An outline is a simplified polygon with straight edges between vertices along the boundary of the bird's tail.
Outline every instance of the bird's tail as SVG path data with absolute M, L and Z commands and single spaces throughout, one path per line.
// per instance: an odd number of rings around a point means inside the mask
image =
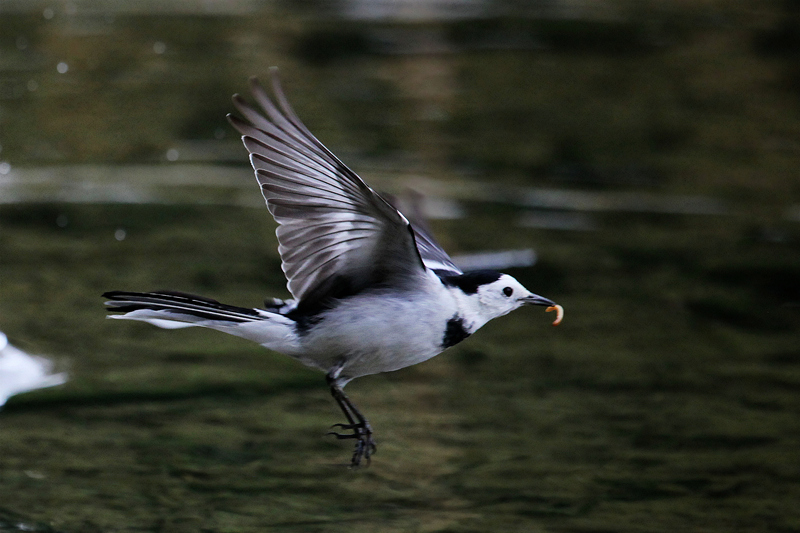
M 121 313 L 110 315 L 108 318 L 144 321 L 165 329 L 173 329 L 197 326 L 214 329 L 251 340 L 280 352 L 291 353 L 296 335 L 294 325 L 294 321 L 277 312 L 277 307 L 273 310 L 240 307 L 224 304 L 212 299 L 173 291 L 160 291 L 143 293 L 120 291 L 111 291 L 103 294 L 108 300 L 104 303 L 109 311 Z

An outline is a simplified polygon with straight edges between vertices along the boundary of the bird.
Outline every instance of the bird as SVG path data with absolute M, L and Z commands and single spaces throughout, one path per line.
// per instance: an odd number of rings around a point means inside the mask
M 268 298 L 261 308 L 241 307 L 178 291 L 166 290 L 149 292 L 111 291 L 103 294 L 110 318 L 142 321 L 164 328 L 204 327 L 241 337 L 324 372 L 330 392 L 346 421 L 330 427 L 329 436 L 355 440 L 350 466 L 369 465 L 377 447 L 369 421 L 342 390 L 353 378 L 397 370 L 426 361 L 469 337 L 486 323 L 525 305 L 543 306 L 564 313 L 553 301 L 530 291 L 512 276 L 492 270 L 462 271 L 435 240 L 424 223 L 413 223 L 388 200 L 377 192 L 326 148 L 297 117 L 283 91 L 276 67 L 270 69 L 272 98 L 256 77 L 250 78 L 250 90 L 259 110 L 236 93 L 231 100 L 239 115 L 228 114 L 229 123 L 239 132 L 267 206 L 278 225 L 276 231 L 281 264 L 291 299 Z

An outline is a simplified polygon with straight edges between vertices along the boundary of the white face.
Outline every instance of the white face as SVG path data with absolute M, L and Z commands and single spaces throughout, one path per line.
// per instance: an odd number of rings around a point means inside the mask
M 477 292 L 480 304 L 480 312 L 489 320 L 506 314 L 526 304 L 550 305 L 552 303 L 530 292 L 512 276 L 504 274 L 494 282 L 479 287 Z

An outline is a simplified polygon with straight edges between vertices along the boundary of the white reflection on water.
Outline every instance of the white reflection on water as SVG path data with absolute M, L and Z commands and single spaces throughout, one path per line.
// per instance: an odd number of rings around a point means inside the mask
M 30 355 L 9 344 L 6 335 L 0 332 L 0 407 L 4 405 L 11 396 L 24 392 L 64 384 L 67 380 L 67 373 L 52 374 L 53 363 L 43 357 Z
M 537 260 L 537 255 L 532 248 L 481 252 L 469 254 L 454 255 L 452 258 L 455 264 L 464 271 L 491 269 L 494 270 L 504 270 L 510 268 L 523 268 L 533 266 Z
M 29 202 L 108 203 L 171 203 L 226 204 L 247 207 L 263 207 L 263 199 L 253 184 L 252 171 L 245 167 L 176 162 L 166 165 L 111 166 L 97 165 L 78 165 L 18 168 L 0 162 L 0 205 Z M 486 202 L 503 204 L 540 211 L 597 213 L 604 212 L 715 216 L 732 214 L 727 204 L 713 197 L 698 195 L 675 195 L 644 191 L 591 191 L 505 185 L 490 181 L 466 180 L 440 180 L 367 169 L 368 180 L 383 192 L 397 193 L 399 189 L 414 190 L 424 197 L 425 217 L 435 219 L 455 219 L 463 217 L 466 212 L 460 202 Z M 214 161 L 221 162 L 230 158 L 229 142 L 214 141 L 210 143 L 188 144 L 168 150 L 167 159 L 199 160 L 201 151 Z M 593 223 L 588 217 L 567 219 L 562 215 L 560 219 L 542 226 L 542 222 L 532 219 L 523 221 L 523 225 L 561 229 L 591 230 Z

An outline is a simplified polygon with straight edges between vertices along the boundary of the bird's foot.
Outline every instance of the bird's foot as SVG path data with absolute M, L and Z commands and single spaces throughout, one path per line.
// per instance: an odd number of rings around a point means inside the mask
M 348 423 L 334 424 L 331 429 L 338 428 L 345 431 L 349 431 L 353 433 L 342 433 L 335 431 L 331 431 L 327 434 L 334 436 L 338 439 L 355 439 L 356 443 L 350 466 L 352 468 L 360 467 L 362 459 L 366 459 L 368 467 L 371 461 L 371 456 L 376 452 L 377 447 L 373 437 L 373 432 L 367 420 L 344 393 L 338 381 L 342 367 L 342 363 L 327 374 L 326 379 L 331 389 L 331 393 L 345 416 Z
M 329 431 L 326 435 L 332 435 L 339 439 L 356 439 L 355 447 L 350 466 L 353 468 L 360 466 L 362 459 L 366 459 L 367 467 L 370 464 L 372 455 L 376 452 L 377 448 L 376 444 L 373 438 L 373 432 L 368 422 L 365 420 L 352 424 L 334 424 L 331 429 L 338 428 L 345 431 L 352 431 L 352 433 L 340 433 L 336 431 Z

